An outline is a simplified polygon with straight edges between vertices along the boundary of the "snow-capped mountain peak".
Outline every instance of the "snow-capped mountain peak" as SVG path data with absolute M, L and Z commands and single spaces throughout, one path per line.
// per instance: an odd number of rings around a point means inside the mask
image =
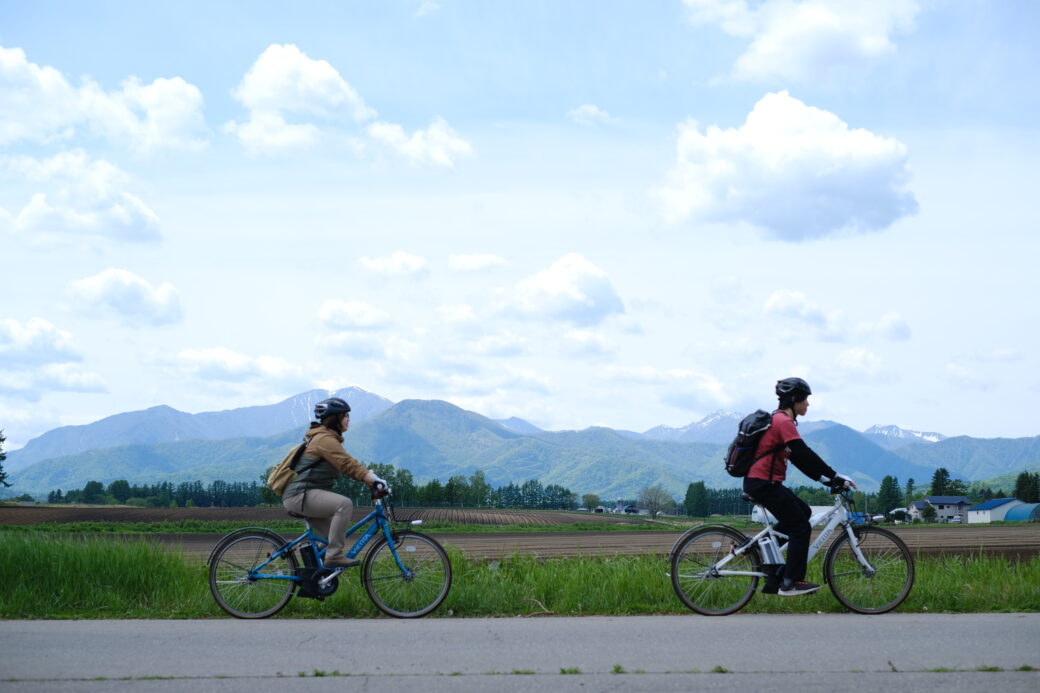
M 896 439 L 908 442 L 918 442 L 933 443 L 945 440 L 947 436 L 934 432 L 923 432 L 904 429 L 894 425 L 875 425 L 864 431 L 864 435 L 871 435 L 882 436 L 889 439 Z

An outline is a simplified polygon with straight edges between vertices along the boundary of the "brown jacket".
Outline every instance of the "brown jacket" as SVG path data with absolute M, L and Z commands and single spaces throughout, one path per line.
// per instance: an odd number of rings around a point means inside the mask
M 312 422 L 305 438 L 307 444 L 303 455 L 295 467 L 297 474 L 294 480 L 287 485 L 283 493 L 283 498 L 289 498 L 310 489 L 331 490 L 336 479 L 341 475 L 347 475 L 359 481 L 365 481 L 370 471 L 359 461 L 346 452 L 343 446 L 343 435 L 316 422 Z

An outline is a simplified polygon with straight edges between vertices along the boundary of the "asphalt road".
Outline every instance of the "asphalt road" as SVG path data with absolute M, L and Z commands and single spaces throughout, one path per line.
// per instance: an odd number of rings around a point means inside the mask
M 0 691 L 57 692 L 274 691 L 357 691 L 403 689 L 437 692 L 498 691 L 833 691 L 864 687 L 950 693 L 984 690 L 1040 691 L 1040 614 L 888 614 L 880 616 L 836 615 L 738 615 L 722 618 L 693 616 L 472 619 L 275 620 L 252 622 L 229 619 L 192 621 L 0 621 Z

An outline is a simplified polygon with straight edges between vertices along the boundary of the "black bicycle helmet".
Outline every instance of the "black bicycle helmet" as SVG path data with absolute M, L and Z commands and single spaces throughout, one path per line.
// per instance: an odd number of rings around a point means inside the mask
M 779 380 L 776 385 L 775 390 L 777 397 L 783 399 L 790 398 L 794 400 L 800 400 L 812 394 L 811 388 L 805 380 L 795 377 Z
M 329 416 L 340 414 L 348 413 L 352 410 L 349 405 L 344 399 L 337 397 L 333 397 L 321 401 L 316 404 L 314 410 L 314 417 L 321 420 Z

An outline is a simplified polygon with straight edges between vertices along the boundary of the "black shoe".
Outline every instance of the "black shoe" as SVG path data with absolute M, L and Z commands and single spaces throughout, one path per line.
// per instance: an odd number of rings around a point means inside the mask
M 361 564 L 361 560 L 347 558 L 346 556 L 340 555 L 325 560 L 324 567 L 334 569 L 355 567 Z
M 796 581 L 784 580 L 778 592 L 779 596 L 794 596 L 810 594 L 820 589 L 820 585 L 803 581 Z

